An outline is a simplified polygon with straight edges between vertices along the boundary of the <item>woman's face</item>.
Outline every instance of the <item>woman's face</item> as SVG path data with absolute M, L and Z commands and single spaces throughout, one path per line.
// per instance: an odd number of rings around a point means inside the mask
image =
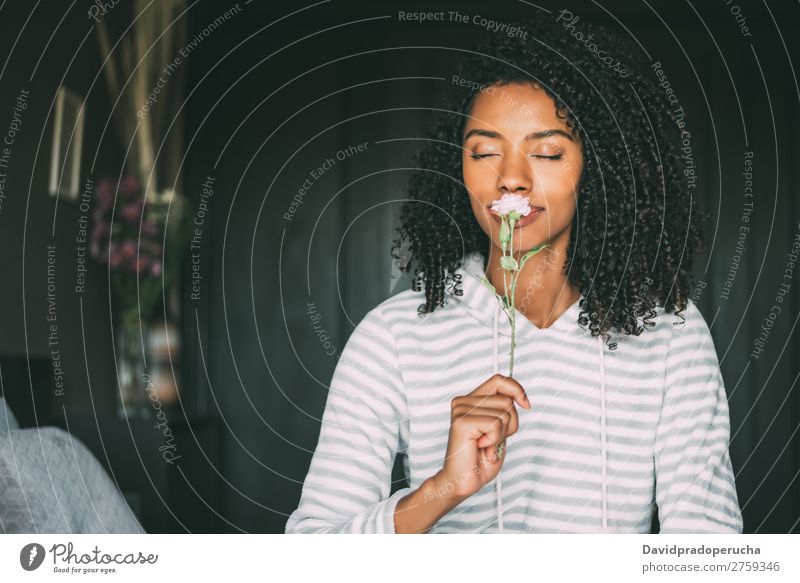
M 463 179 L 469 194 L 474 215 L 484 231 L 499 249 L 500 218 L 489 209 L 493 201 L 507 194 L 518 194 L 528 199 L 531 208 L 539 207 L 543 210 L 534 216 L 533 212 L 515 225 L 513 240 L 514 251 L 526 251 L 542 243 L 568 243 L 576 205 L 577 192 L 583 165 L 582 147 L 578 138 L 556 114 L 555 103 L 542 89 L 526 84 L 493 85 L 480 93 L 475 101 L 464 131 L 462 157 Z

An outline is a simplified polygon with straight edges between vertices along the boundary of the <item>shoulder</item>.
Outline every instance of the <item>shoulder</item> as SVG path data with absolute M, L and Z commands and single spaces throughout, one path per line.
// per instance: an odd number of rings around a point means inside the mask
M 401 331 L 406 326 L 424 318 L 419 316 L 418 307 L 426 300 L 423 292 L 416 292 L 410 289 L 390 296 L 368 311 L 358 326 L 371 327 L 380 327 L 391 333 Z
M 331 391 L 348 394 L 355 388 L 359 399 L 368 399 L 378 397 L 389 400 L 398 411 L 402 409 L 402 394 L 404 385 L 399 345 L 403 323 L 415 319 L 421 295 L 409 290 L 393 295 L 368 311 L 356 325 L 338 356 L 338 361 L 331 385 Z
M 668 355 L 672 362 L 687 362 L 695 366 L 707 365 L 712 366 L 719 366 L 714 342 L 708 322 L 694 302 L 689 298 L 686 308 L 679 314 L 669 313 L 666 318 L 671 328 Z
M 371 309 L 357 322 L 346 344 L 342 357 L 354 349 L 368 349 L 374 351 L 388 351 L 395 352 L 398 340 L 414 321 L 420 321 L 417 308 L 424 299 L 424 293 L 405 290 L 387 298 Z
M 673 339 L 697 339 L 711 337 L 709 326 L 705 318 L 693 300 L 688 298 L 686 307 L 682 310 L 671 312 L 664 312 L 662 317 L 667 322 L 672 333 Z
M 651 351 L 659 348 L 663 350 L 691 342 L 706 341 L 710 340 L 711 336 L 708 324 L 697 306 L 691 299 L 687 299 L 687 305 L 681 310 L 666 311 L 662 305 L 656 306 L 654 316 L 648 320 L 652 325 L 647 324 L 641 316 L 637 319 L 639 324 L 644 330 L 639 336 L 618 335 L 618 340 L 624 344 L 633 346 L 644 347 Z
M 672 339 L 699 335 L 703 336 L 711 334 L 705 318 L 693 300 L 688 297 L 686 306 L 682 309 L 667 311 L 660 304 L 655 307 L 655 315 L 649 319 L 651 326 L 646 325 L 643 317 L 637 318 L 638 322 L 647 332 L 662 335 Z

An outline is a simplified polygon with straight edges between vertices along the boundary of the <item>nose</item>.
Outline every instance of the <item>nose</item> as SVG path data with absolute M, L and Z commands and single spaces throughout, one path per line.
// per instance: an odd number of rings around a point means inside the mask
M 531 169 L 526 156 L 521 152 L 513 151 L 503 157 L 503 162 L 501 166 L 498 170 L 497 185 L 498 191 L 503 194 L 508 193 L 512 194 L 529 193 L 532 187 L 532 182 Z

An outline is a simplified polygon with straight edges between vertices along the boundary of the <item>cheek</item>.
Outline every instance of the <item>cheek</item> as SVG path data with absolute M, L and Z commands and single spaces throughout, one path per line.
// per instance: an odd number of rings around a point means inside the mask
M 463 160 L 462 165 L 462 171 L 464 183 L 472 190 L 479 190 L 493 185 L 492 176 L 496 177 L 496 173 L 488 163 L 475 163 L 475 160 L 469 160 Z
M 568 200 L 572 199 L 577 188 L 581 170 L 566 163 L 560 164 L 554 164 L 550 167 L 540 167 L 536 169 L 536 180 L 538 188 L 550 198 L 563 202 L 565 198 Z
M 465 184 L 469 187 L 475 182 L 475 174 L 474 170 L 470 164 L 466 160 L 462 162 L 462 170 L 463 180 Z

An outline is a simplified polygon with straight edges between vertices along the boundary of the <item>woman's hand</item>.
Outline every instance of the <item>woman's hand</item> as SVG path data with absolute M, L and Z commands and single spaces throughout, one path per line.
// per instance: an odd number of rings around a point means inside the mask
M 523 388 L 516 380 L 496 373 L 467 395 L 454 398 L 451 403 L 451 422 L 446 457 L 443 467 L 435 477 L 438 489 L 458 498 L 467 498 L 479 490 L 499 473 L 505 457 L 504 452 L 506 438 L 519 430 L 519 421 L 515 403 L 530 410 L 531 405 Z M 502 452 L 499 460 L 496 454 L 497 444 L 502 444 Z

